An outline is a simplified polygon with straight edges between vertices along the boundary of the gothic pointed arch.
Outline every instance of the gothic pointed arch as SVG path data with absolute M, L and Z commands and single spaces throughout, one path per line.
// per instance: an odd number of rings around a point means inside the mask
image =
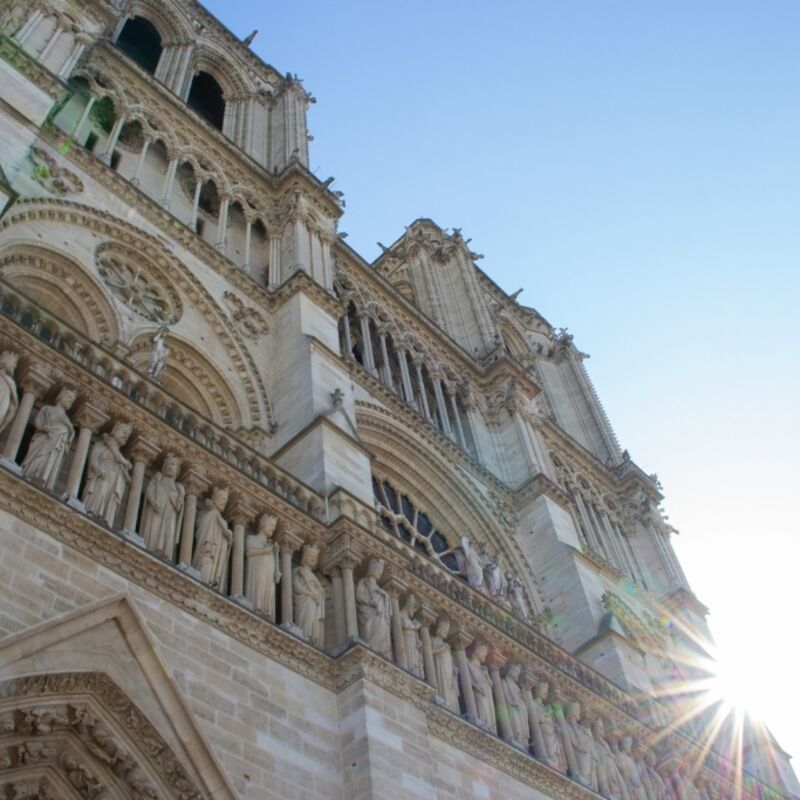
M 27 298 L 33 301 L 92 340 L 110 348 L 119 340 L 120 330 L 118 316 L 104 290 L 88 273 L 82 266 L 67 254 L 37 245 L 24 243 L 12 243 L 0 250 L 0 278 Z
M 0 786 L 27 785 L 40 792 L 30 796 L 130 798 L 164 797 L 170 800 L 232 800 L 236 795 L 181 694 L 158 656 L 158 645 L 151 637 L 134 604 L 124 595 L 114 595 L 44 622 L 0 641 Z
M 183 302 L 203 318 L 204 322 L 219 341 L 226 369 L 231 377 L 230 386 L 236 398 L 237 413 L 234 431 L 270 431 L 274 425 L 273 413 L 263 380 L 242 336 L 225 311 L 189 267 L 171 253 L 164 241 L 113 215 L 79 203 L 47 198 L 36 198 L 19 202 L 0 222 L 0 241 L 15 236 L 16 226 L 59 225 L 90 232 L 99 241 L 95 248 L 95 254 L 134 254 L 144 273 L 154 279 L 148 289 L 155 289 L 158 301 L 153 308 L 166 309 L 164 323 L 179 318 Z M 156 323 L 160 320 L 146 318 L 137 299 L 123 286 L 117 299 L 126 306 L 135 305 L 144 325 Z M 111 275 L 111 282 L 115 284 L 126 283 Z M 100 276 L 100 262 L 94 264 Z
M 408 509 L 422 511 L 429 520 L 434 531 L 447 541 L 447 552 L 457 549 L 461 536 L 467 536 L 473 546 L 486 545 L 490 550 L 502 554 L 504 566 L 515 571 L 525 585 L 532 609 L 539 610 L 542 606 L 531 566 L 513 540 L 513 521 L 500 496 L 493 492 L 485 493 L 463 473 L 459 474 L 445 454 L 434 447 L 421 435 L 395 419 L 381 406 L 359 401 L 356 405 L 356 421 L 359 437 L 373 457 L 373 475 L 377 483 L 387 482 L 398 496 L 397 506 L 390 509 L 399 516 L 408 518 Z M 445 559 L 437 558 L 445 567 L 452 570 L 452 564 Z M 377 505 L 381 505 L 380 496 L 376 494 Z
M 190 40 L 193 34 L 190 24 L 172 8 L 170 3 L 159 0 L 133 0 L 127 7 L 127 19 L 139 17 L 145 19 L 157 29 L 163 43 L 170 43 Z

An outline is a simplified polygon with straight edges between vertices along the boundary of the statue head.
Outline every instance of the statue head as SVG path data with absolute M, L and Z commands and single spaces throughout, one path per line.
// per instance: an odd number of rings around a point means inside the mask
M 367 569 L 367 576 L 376 579 L 380 578 L 384 569 L 384 560 L 379 558 L 374 558 L 369 561 Z
M 647 750 L 644 755 L 644 760 L 647 765 L 652 768 L 655 768 L 656 762 L 656 758 L 655 753 L 651 750 Z
M 131 423 L 124 421 L 119 421 L 114 424 L 111 433 L 111 438 L 120 446 L 124 445 L 130 436 L 133 430 L 133 427 Z
M 435 630 L 436 635 L 443 640 L 446 639 L 450 631 L 450 619 L 446 616 L 440 616 L 437 620 Z
M 229 497 L 229 491 L 227 487 L 215 487 L 212 492 L 211 501 L 212 506 L 222 513 L 227 505 Z
M 318 564 L 320 549 L 316 544 L 310 543 L 304 546 L 301 558 L 301 565 L 313 569 Z
M 180 471 L 181 461 L 177 455 L 169 453 L 165 456 L 162 468 L 162 474 L 173 479 L 177 477 Z
M 77 391 L 71 387 L 65 386 L 60 389 L 60 390 L 56 398 L 56 405 L 61 407 L 62 409 L 67 410 L 73 405 L 78 395 Z
M 479 639 L 471 643 L 467 650 L 467 654 L 470 659 L 473 659 L 482 664 L 488 656 L 489 650 L 489 645 L 485 640 Z
M 274 535 L 278 522 L 277 517 L 268 513 L 264 513 L 259 517 L 258 524 L 258 533 L 270 539 Z
M 632 750 L 632 737 L 628 736 L 623 736 L 620 740 L 621 748 L 626 754 L 630 755 Z
M 470 546 L 470 542 L 468 537 L 465 535 L 461 535 L 461 546 L 465 553 L 469 550 Z
M 579 702 L 570 702 L 567 707 L 567 719 L 571 722 L 578 722 L 580 718 L 581 714 L 581 707 Z
M 594 719 L 591 725 L 591 730 L 594 736 L 598 741 L 603 739 L 605 734 L 605 727 L 602 718 L 598 718 Z
M 406 599 L 404 610 L 409 617 L 413 617 L 419 607 L 419 603 L 416 597 L 413 593 L 410 593 Z
M 540 681 L 536 686 L 535 695 L 537 700 L 544 703 L 549 693 L 549 683 L 546 681 Z
M 522 670 L 522 666 L 519 662 L 514 662 L 507 668 L 506 672 L 507 676 L 516 682 L 518 681 Z
M 19 357 L 17 353 L 12 351 L 3 351 L 0 355 L 0 369 L 7 374 L 13 375 L 17 365 Z

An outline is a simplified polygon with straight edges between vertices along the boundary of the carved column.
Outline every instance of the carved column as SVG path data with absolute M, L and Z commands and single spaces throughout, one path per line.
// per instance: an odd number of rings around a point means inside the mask
M 36 9 L 17 32 L 14 37 L 19 45 L 22 46 L 38 24 L 43 18 L 44 14 L 41 9 Z
M 179 161 L 178 157 L 172 157 L 169 162 L 162 190 L 161 204 L 166 210 L 170 210 L 172 192 Z
M 539 759 L 553 767 L 547 750 L 538 717 L 536 704 L 532 694 L 537 682 L 536 676 L 528 666 L 524 666 L 518 682 L 524 698 L 526 702 L 533 753 Z
M 359 319 L 362 335 L 362 347 L 364 363 L 363 366 L 372 374 L 377 375 L 374 359 L 374 355 L 369 324 L 369 317 L 364 313 L 359 313 Z
M 293 607 L 293 584 L 292 557 L 294 552 L 302 546 L 303 542 L 301 538 L 290 530 L 284 528 L 277 538 L 281 556 L 281 599 L 282 617 L 281 621 L 282 627 L 294 628 Z
M 346 313 L 343 318 L 344 346 L 344 356 L 348 358 L 353 358 L 353 353 L 352 338 L 350 326 L 350 322 L 348 314 Z
M 403 391 L 404 398 L 409 405 L 416 408 L 416 402 L 414 398 L 410 375 L 408 367 L 407 356 L 407 352 L 405 348 L 399 348 L 396 350 L 400 366 Z
M 149 138 L 145 138 L 143 145 L 134 174 L 130 182 L 134 185 L 138 186 L 141 173 L 144 165 L 151 141 Z
M 3 459 L 15 463 L 18 451 L 32 412 L 35 400 L 43 395 L 53 382 L 44 365 L 33 363 L 24 368 L 16 382 L 22 388 L 23 392 L 18 408 L 10 429 L 3 452 Z
M 408 669 L 408 660 L 406 655 L 400 613 L 399 598 L 408 589 L 408 585 L 400 578 L 392 570 L 382 584 L 383 588 L 389 593 L 391 600 L 391 632 L 394 660 L 397 665 L 404 669 Z
M 466 653 L 467 646 L 473 641 L 473 637 L 463 630 L 457 630 L 448 640 L 455 652 L 461 690 L 469 720 L 476 724 L 478 719 L 477 708 L 470 675 Z
M 209 488 L 210 484 L 203 472 L 193 467 L 183 476 L 182 482 L 186 491 L 180 545 L 179 560 L 179 566 L 184 569 L 188 569 L 191 565 L 198 496 Z
M 196 232 L 198 219 L 200 197 L 204 180 L 199 176 L 197 176 L 193 199 L 192 211 L 190 225 L 191 229 Z
M 125 114 L 120 114 L 116 120 L 108 139 L 105 151 L 101 154 L 100 158 L 105 164 L 110 165 L 113 153 L 117 143 L 120 134 L 125 123 Z
M 492 683 L 492 692 L 495 706 L 496 716 L 502 738 L 507 742 L 511 743 L 514 737 L 509 717 L 500 671 L 507 661 L 506 657 L 492 647 L 486 660 Z
M 220 203 L 216 248 L 224 253 L 226 245 L 227 237 L 228 214 L 230 202 L 230 197 L 224 197 Z
M 79 140 L 81 130 L 86 122 L 97 99 L 96 97 L 90 96 L 84 109 L 72 132 L 72 137 Z
M 57 21 L 54 30 L 42 50 L 36 58 L 42 65 L 49 54 L 64 31 L 60 26 Z
M 462 449 L 466 449 L 466 441 L 457 405 L 455 387 L 448 385 L 447 390 L 449 397 L 454 424 L 457 441 L 459 445 Z
M 444 396 L 442 384 L 442 379 L 440 375 L 433 375 L 433 383 L 434 393 L 443 433 L 445 433 L 448 437 L 453 438 L 452 430 L 449 421 Z
M 268 256 L 269 260 L 268 264 L 269 268 L 268 286 L 271 290 L 275 288 L 280 284 L 281 278 L 281 237 L 273 234 L 269 236 L 269 252 Z
M 411 356 L 415 367 L 419 392 L 419 406 L 423 416 L 429 421 L 433 420 L 430 412 L 422 369 L 422 359 Z
M 90 40 L 85 34 L 80 33 L 76 33 L 74 46 L 70 54 L 59 71 L 58 77 L 64 79 L 68 77 Z
M 421 625 L 419 631 L 422 644 L 424 672 L 426 681 L 436 687 L 435 666 L 433 655 L 430 628 L 437 621 L 437 614 L 427 606 L 423 605 L 418 614 Z
M 91 440 L 92 434 L 108 421 L 109 417 L 104 410 L 88 401 L 83 401 L 73 414 L 72 420 L 79 428 L 75 449 L 68 475 L 64 498 L 69 504 L 83 508 L 82 504 L 78 497 L 81 479 L 83 474 Z
M 255 516 L 255 510 L 238 497 L 234 502 L 231 509 L 230 518 L 233 523 L 233 539 L 231 569 L 230 596 L 240 602 L 244 596 L 244 560 L 245 538 L 245 527 Z
M 243 268 L 245 271 L 249 271 L 251 256 L 252 227 L 253 223 L 252 219 L 248 217 L 246 220 L 245 236 L 244 255 L 244 259 Z
M 328 574 L 332 579 L 336 635 L 337 639 L 335 646 L 340 647 L 346 640 L 358 638 L 358 632 L 355 593 L 354 570 L 361 561 L 362 555 L 360 551 L 354 544 L 349 535 L 342 533 L 327 546 L 320 567 L 323 573 Z
M 160 453 L 158 446 L 138 435 L 129 448 L 129 455 L 133 463 L 133 467 L 123 524 L 123 534 L 137 536 L 137 524 L 146 466 Z
M 395 391 L 395 387 L 390 368 L 388 350 L 386 340 L 387 330 L 382 328 L 378 330 L 380 347 L 383 364 L 382 365 L 383 381 L 385 385 L 393 391 Z

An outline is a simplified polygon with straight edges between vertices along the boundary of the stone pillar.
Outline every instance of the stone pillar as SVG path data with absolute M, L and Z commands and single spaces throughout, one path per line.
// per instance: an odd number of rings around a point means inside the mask
M 437 618 L 437 614 L 427 606 L 423 605 L 418 614 L 421 625 L 419 632 L 422 644 L 424 672 L 426 681 L 436 687 L 435 668 L 430 631 L 430 627 L 435 624 Z
M 473 637 L 463 630 L 457 630 L 448 640 L 455 652 L 459 676 L 459 681 L 468 719 L 476 725 L 478 718 L 476 704 L 468 664 L 468 660 L 465 652 L 468 645 L 473 641 Z
M 185 570 L 191 568 L 192 556 L 198 497 L 201 493 L 207 490 L 210 484 L 204 473 L 192 467 L 183 477 L 182 482 L 186 492 L 180 544 L 180 550 L 178 559 L 179 567 Z
M 72 138 L 78 139 L 82 128 L 86 122 L 96 101 L 95 96 L 90 96 L 77 123 L 72 132 Z
M 347 636 L 346 629 L 345 608 L 342 572 L 340 567 L 336 566 L 331 568 L 329 575 L 332 585 L 335 632 L 337 645 L 344 641 Z
M 142 150 L 139 156 L 134 174 L 130 182 L 134 185 L 139 186 L 140 175 L 143 168 L 151 141 L 152 140 L 146 138 L 144 141 Z
M 43 64 L 45 60 L 55 45 L 62 34 L 64 30 L 58 25 L 58 21 L 50 37 L 37 57 L 38 61 Z
M 422 360 L 413 358 L 413 362 L 415 367 L 420 398 L 420 409 L 423 415 L 428 421 L 432 421 L 431 413 L 429 408 L 422 369 Z
M 227 239 L 227 231 L 228 213 L 230 202 L 230 197 L 224 197 L 221 202 L 219 211 L 216 249 L 224 253 Z
M 268 288 L 274 289 L 281 283 L 281 237 L 273 234 L 269 236 Z
M 190 225 L 191 229 L 196 232 L 198 219 L 200 195 L 204 181 L 200 176 L 197 176 L 193 199 L 192 211 Z
M 523 666 L 518 683 L 526 703 L 530 733 L 530 745 L 535 756 L 540 760 L 555 768 L 549 757 L 537 714 L 536 704 L 533 698 L 533 691 L 538 682 L 537 677 L 528 666 Z
M 417 404 L 414 398 L 410 375 L 407 360 L 407 353 L 405 348 L 397 348 L 397 353 L 400 367 L 403 391 L 404 398 L 408 404 L 415 408 Z
M 302 546 L 303 542 L 299 536 L 290 530 L 284 528 L 277 537 L 281 556 L 281 603 L 282 613 L 281 626 L 290 630 L 294 629 L 293 606 L 293 592 L 292 583 L 293 579 L 292 560 L 293 553 Z
M 145 472 L 146 467 L 160 452 L 157 445 L 137 435 L 129 448 L 129 456 L 133 463 L 132 476 L 125 511 L 122 533 L 129 538 L 133 538 L 143 546 L 144 542 L 138 534 L 137 525 Z
M 19 45 L 22 46 L 38 24 L 43 18 L 44 14 L 41 9 L 36 9 L 16 33 L 14 37 Z
M 449 421 L 443 394 L 442 380 L 440 376 L 433 376 L 433 383 L 434 393 L 441 422 L 442 432 L 451 438 L 453 437 L 452 430 Z
M 39 397 L 43 396 L 52 383 L 49 373 L 44 365 L 34 362 L 23 368 L 17 380 L 17 384 L 23 391 L 15 416 L 9 431 L 3 452 L 3 460 L 15 464 L 19 449 L 21 443 L 32 412 L 35 400 Z
M 505 693 L 500 674 L 500 669 L 506 664 L 507 658 L 492 647 L 489 652 L 486 661 L 492 683 L 492 691 L 495 707 L 496 717 L 500 733 L 504 741 L 511 743 L 514 739 L 505 697 Z
M 244 259 L 243 268 L 245 271 L 249 271 L 251 256 L 252 222 L 251 218 L 247 218 L 246 221 L 244 255 Z
M 383 363 L 382 367 L 383 377 L 383 381 L 386 386 L 393 391 L 395 391 L 395 387 L 390 368 L 388 350 L 386 342 L 387 331 L 384 329 L 379 329 L 379 340 L 382 359 Z
M 362 555 L 348 534 L 342 533 L 327 546 L 320 564 L 321 571 L 332 578 L 336 640 L 334 648 L 342 647 L 347 641 L 358 637 L 354 574 L 354 570 L 361 561 Z
M 101 154 L 100 158 L 105 164 L 110 165 L 114 149 L 115 149 L 119 136 L 125 123 L 125 114 L 120 114 L 117 118 L 108 139 L 104 152 Z
M 109 420 L 109 416 L 102 409 L 88 401 L 83 401 L 77 408 L 72 417 L 73 422 L 79 427 L 79 431 L 72 461 L 69 470 L 64 498 L 69 504 L 82 509 L 83 505 L 78 496 L 92 435 L 96 431 Z
M 400 614 L 399 598 L 408 589 L 408 585 L 394 573 L 393 568 L 382 584 L 383 588 L 389 593 L 391 600 L 391 632 L 394 660 L 397 665 L 404 669 L 408 669 L 408 661 L 406 653 Z
M 233 523 L 233 539 L 231 569 L 230 598 L 241 602 L 244 597 L 245 534 L 245 527 L 255 516 L 255 510 L 241 499 L 237 497 L 231 507 L 230 519 Z
M 170 210 L 171 200 L 171 196 L 175 177 L 179 162 L 178 157 L 172 157 L 169 163 L 162 190 L 161 204 L 166 210 Z
M 358 639 L 358 627 L 356 607 L 355 591 L 354 570 L 358 564 L 348 560 L 342 563 L 342 572 L 345 612 L 346 634 L 348 639 Z
M 343 318 L 344 344 L 345 351 L 344 356 L 348 358 L 353 358 L 352 338 L 351 334 L 349 317 L 346 313 Z
M 364 364 L 362 365 L 371 373 L 377 376 L 377 372 L 374 361 L 374 355 L 369 324 L 369 318 L 366 314 L 360 313 L 359 319 L 362 335 L 362 347 Z
M 84 34 L 80 33 L 75 36 L 75 44 L 69 56 L 59 71 L 58 76 L 63 79 L 67 78 L 84 51 L 90 39 Z
M 457 405 L 455 389 L 454 387 L 448 387 L 448 392 L 455 429 L 457 442 L 462 449 L 466 449 L 466 441 Z

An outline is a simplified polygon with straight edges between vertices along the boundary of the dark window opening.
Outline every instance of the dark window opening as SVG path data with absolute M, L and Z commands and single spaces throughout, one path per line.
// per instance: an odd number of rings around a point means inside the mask
M 205 72 L 199 72 L 194 76 L 187 101 L 188 106 L 217 129 L 222 130 L 225 110 L 225 102 L 221 88 L 213 76 Z
M 142 17 L 135 17 L 127 20 L 117 40 L 117 46 L 148 73 L 153 74 L 158 64 L 162 51 L 161 37 L 154 25 L 148 20 Z
M 88 136 L 85 143 L 85 147 L 89 152 L 93 152 L 97 144 L 98 140 L 98 136 L 92 131 Z
M 115 150 L 111 157 L 110 165 L 113 170 L 117 170 L 119 166 L 121 159 L 121 154 Z

